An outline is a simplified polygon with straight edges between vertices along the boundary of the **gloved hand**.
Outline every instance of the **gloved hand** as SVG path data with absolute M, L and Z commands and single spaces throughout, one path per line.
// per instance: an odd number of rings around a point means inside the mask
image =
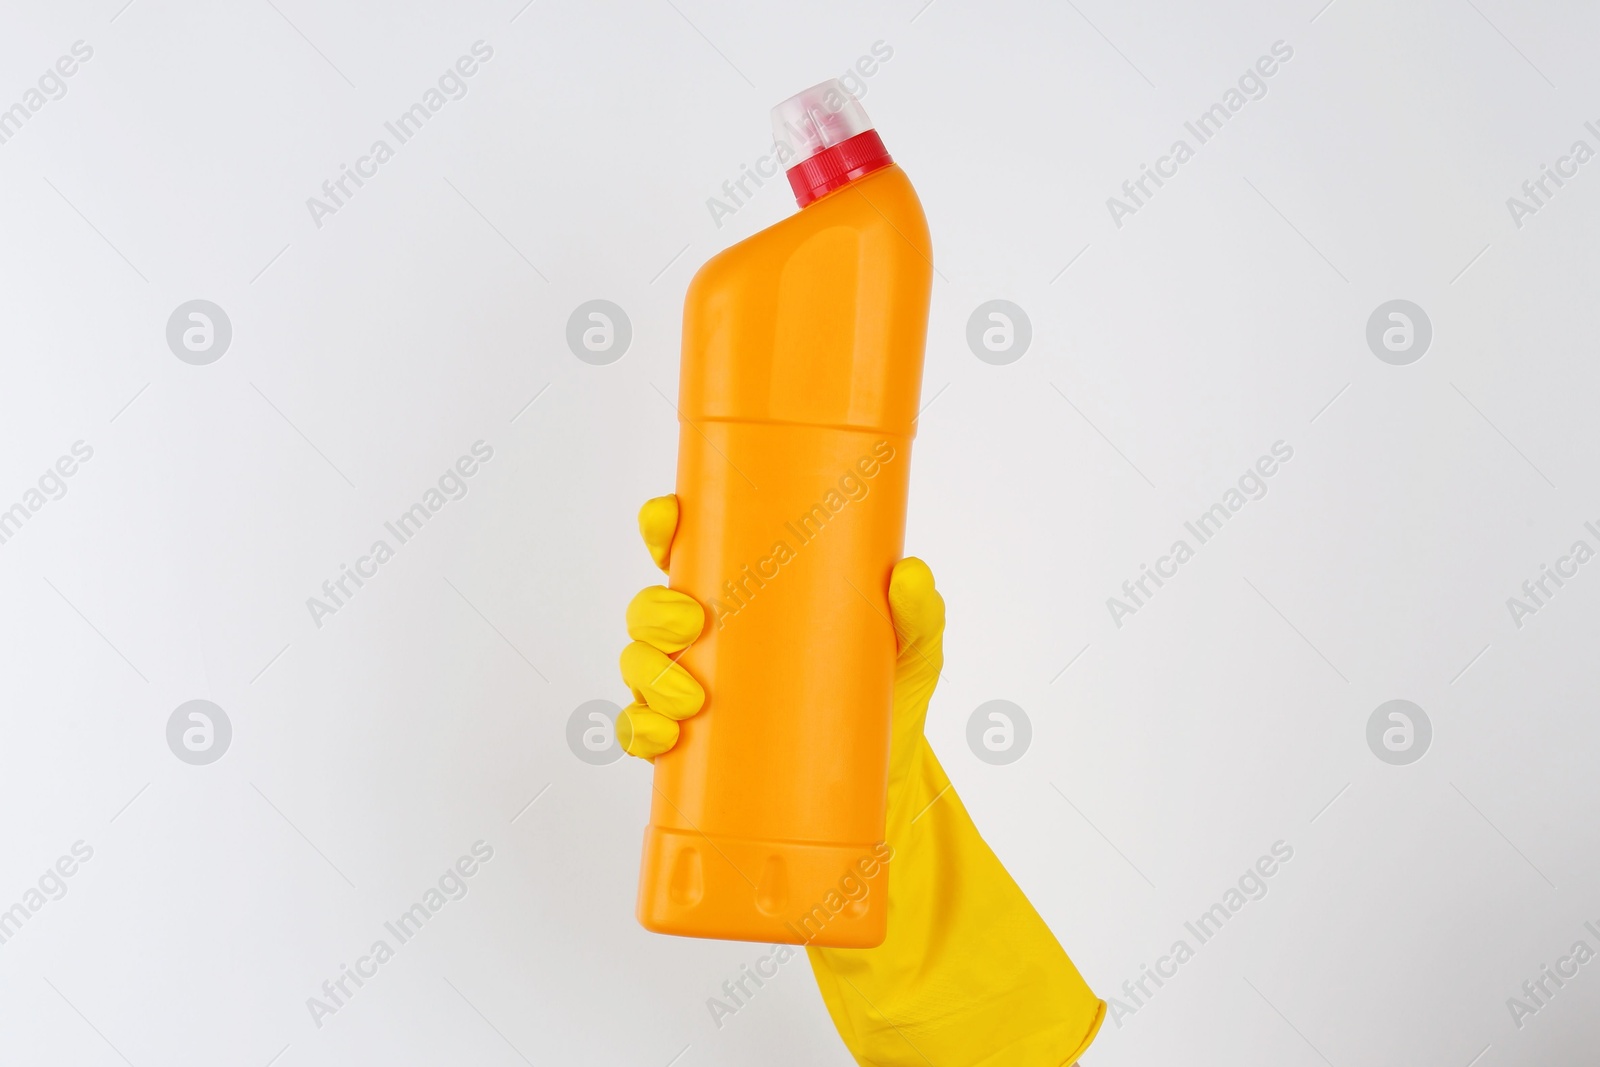
M 857 1063 L 869 1067 L 1058 1067 L 1072 1064 L 1095 1036 L 1106 1009 L 975 828 L 923 734 L 925 716 L 943 664 L 944 601 L 925 562 L 906 557 L 892 569 L 888 599 L 899 648 L 895 671 L 886 839 L 894 851 L 889 873 L 888 934 L 874 949 L 807 948 L 812 967 L 830 1016 Z M 672 657 L 698 638 L 706 616 L 697 601 L 683 593 L 657 586 L 641 590 L 626 610 L 631 643 L 621 655 L 622 675 L 635 699 L 616 719 L 617 738 L 627 753 L 649 759 L 676 744 L 679 721 L 700 710 L 704 689 Z M 677 498 L 670 495 L 648 500 L 639 513 L 640 530 L 653 559 L 665 571 L 678 518 Z

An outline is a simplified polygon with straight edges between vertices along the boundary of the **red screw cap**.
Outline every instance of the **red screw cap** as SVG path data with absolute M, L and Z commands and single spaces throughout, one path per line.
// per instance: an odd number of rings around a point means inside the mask
M 860 102 L 836 79 L 831 79 L 790 98 L 773 109 L 772 115 L 776 142 L 789 148 L 795 159 L 786 172 L 800 208 L 862 177 L 893 162 Z

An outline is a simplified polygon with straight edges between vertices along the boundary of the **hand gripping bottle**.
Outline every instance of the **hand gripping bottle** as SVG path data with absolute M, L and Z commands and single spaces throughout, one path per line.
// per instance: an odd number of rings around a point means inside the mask
M 793 150 L 787 175 L 802 210 L 713 257 L 691 281 L 684 311 L 677 487 L 680 518 L 670 557 L 670 586 L 694 596 L 706 610 L 706 629 L 680 661 L 708 692 L 703 711 L 683 721 L 677 745 L 655 759 L 651 820 L 645 836 L 637 915 L 650 930 L 689 936 L 850 947 L 873 947 L 885 938 L 889 849 L 884 845 L 892 680 L 897 645 L 886 598 L 890 573 L 903 550 L 911 444 L 920 392 L 932 270 L 929 235 L 920 203 L 906 175 L 893 163 L 861 106 L 836 79 L 807 90 L 773 109 L 776 139 Z

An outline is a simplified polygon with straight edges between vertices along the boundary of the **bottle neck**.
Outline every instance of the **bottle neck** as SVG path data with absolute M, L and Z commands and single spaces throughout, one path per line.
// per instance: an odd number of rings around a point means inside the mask
M 869 129 L 821 151 L 789 168 L 786 173 L 800 207 L 804 208 L 816 200 L 862 177 L 891 164 L 892 160 L 876 131 Z

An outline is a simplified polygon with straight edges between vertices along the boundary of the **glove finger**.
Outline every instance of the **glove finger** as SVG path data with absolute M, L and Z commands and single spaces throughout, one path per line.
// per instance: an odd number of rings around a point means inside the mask
M 912 649 L 926 651 L 941 640 L 945 624 L 945 602 L 936 588 L 931 570 L 920 558 L 908 557 L 899 561 L 893 568 L 889 586 L 889 604 L 902 658 Z
M 648 499 L 640 510 L 638 516 L 639 529 L 650 555 L 658 567 L 665 572 L 668 568 L 671 544 L 677 527 L 679 515 L 678 503 L 674 493 Z
M 705 616 L 703 608 L 692 596 L 660 586 L 652 586 L 641 590 L 629 604 L 626 614 L 627 630 L 633 640 L 642 641 L 666 653 L 675 653 L 685 648 L 699 636 L 703 628 Z
M 679 736 L 679 723 L 635 702 L 618 713 L 615 726 L 617 742 L 627 754 L 644 759 L 651 759 L 673 747 Z
M 705 691 L 689 672 L 665 653 L 645 642 L 635 641 L 624 648 L 620 658 L 621 673 L 625 683 L 633 693 L 636 700 L 643 701 L 651 710 L 674 720 L 680 720 L 698 712 L 705 701 Z

